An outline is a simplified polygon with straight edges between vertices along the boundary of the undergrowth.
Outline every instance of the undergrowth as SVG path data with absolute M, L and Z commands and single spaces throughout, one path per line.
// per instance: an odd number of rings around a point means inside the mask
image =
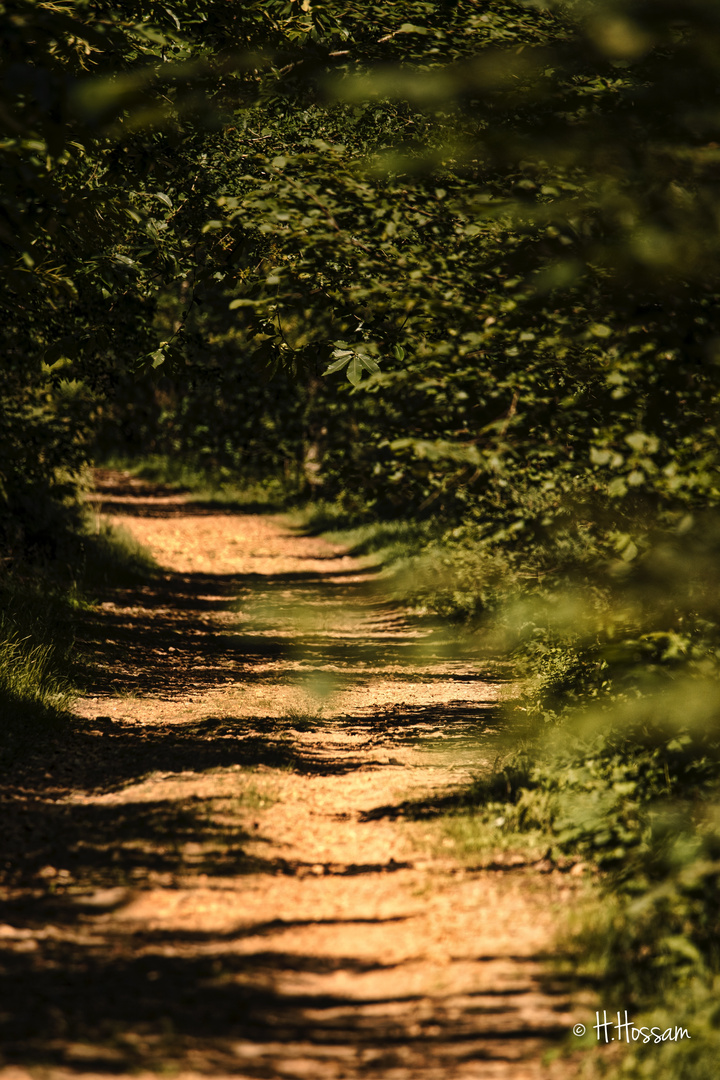
M 17 551 L 7 560 L 0 582 L 0 759 L 8 760 L 27 749 L 32 749 L 71 724 L 70 707 L 82 684 L 85 671 L 74 650 L 74 633 L 77 619 L 92 603 L 95 590 L 146 581 L 158 569 L 151 555 L 128 533 L 95 518 L 77 515 L 54 533 L 52 549 L 47 543 L 28 552 Z

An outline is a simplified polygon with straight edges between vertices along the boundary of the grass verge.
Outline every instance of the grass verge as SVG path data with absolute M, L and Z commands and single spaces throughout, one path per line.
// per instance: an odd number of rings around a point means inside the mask
M 28 750 L 36 749 L 43 741 L 66 730 L 71 721 L 70 707 L 82 680 L 82 668 L 74 654 L 74 628 L 79 614 L 91 605 L 93 592 L 104 587 L 120 587 L 148 580 L 158 569 L 152 557 L 130 534 L 90 516 L 73 520 L 73 525 L 57 536 L 54 559 L 15 558 L 0 579 L 0 759 L 10 760 Z
M 112 525 L 95 516 L 87 516 L 83 530 L 76 538 L 76 552 L 73 560 L 75 569 L 73 586 L 85 595 L 89 590 L 105 585 L 129 585 L 147 580 L 157 573 L 159 568 L 151 553 L 122 526 Z
M 69 665 L 72 636 L 69 626 L 72 613 L 72 599 L 57 584 L 43 575 L 29 575 L 27 566 L 21 572 L 5 573 L 0 583 L 0 754 L 5 759 L 24 748 L 35 744 L 68 722 L 68 709 L 73 697 L 71 680 L 65 673 Z

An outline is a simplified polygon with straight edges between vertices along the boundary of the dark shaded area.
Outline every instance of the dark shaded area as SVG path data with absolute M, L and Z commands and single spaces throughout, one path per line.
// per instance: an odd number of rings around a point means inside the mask
M 281 511 L 285 508 L 281 504 L 272 505 L 267 502 L 240 501 L 227 498 L 196 498 L 188 488 L 174 483 L 171 490 L 166 484 L 158 483 L 143 477 L 134 476 L 128 472 L 111 469 L 95 468 L 94 473 L 95 490 L 88 496 L 88 501 L 98 513 L 113 514 L 126 514 L 130 516 L 159 517 L 258 514 Z
M 413 800 L 405 800 L 376 807 L 362 814 L 361 821 L 387 820 L 392 820 L 403 817 L 412 820 L 426 820 L 439 817 L 444 814 L 471 809 L 477 806 L 477 801 L 468 790 L 463 789 L 442 795 L 434 795 L 429 798 L 421 798 Z
M 43 879 L 42 870 L 49 865 L 56 869 L 59 865 L 82 890 L 147 882 L 159 874 L 178 874 L 192 865 L 193 871 L 222 875 L 235 875 L 264 868 L 262 860 L 246 858 L 241 844 L 250 837 L 240 826 L 231 833 L 208 818 L 207 803 L 189 797 L 181 802 L 167 800 L 130 803 L 88 804 L 51 801 L 38 796 L 12 798 L 3 797 L 0 809 L 7 824 L 0 846 L 0 858 L 5 864 L 4 881 L 13 887 L 38 885 Z M 189 860 L 184 853 L 184 845 L 195 842 L 202 837 L 202 858 Z M 55 896 L 63 892 L 62 878 L 59 886 L 54 884 Z
M 335 725 L 355 736 L 367 736 L 367 746 L 381 745 L 388 749 L 406 747 L 438 754 L 467 753 L 470 761 L 477 755 L 478 749 L 500 733 L 499 705 L 496 701 L 476 701 L 454 700 L 434 705 L 401 705 L 368 709 L 367 715 L 344 716 L 334 721 Z
M 153 775 L 198 774 L 221 770 L 282 769 L 312 776 L 344 775 L 359 770 L 388 768 L 387 752 L 395 747 L 420 747 L 433 750 L 477 750 L 479 737 L 494 738 L 494 705 L 482 709 L 462 702 L 424 708 L 390 709 L 339 718 L 333 722 L 337 729 L 362 738 L 352 752 L 334 745 L 331 734 L 317 743 L 293 739 L 298 732 L 323 730 L 323 720 L 309 718 L 211 716 L 198 721 L 144 725 L 102 716 L 86 721 L 76 718 L 68 729 L 48 733 L 42 746 L 27 749 L 0 785 L 0 802 L 5 820 L 13 822 L 13 829 L 0 836 L 0 860 L 20 821 L 22 836 L 13 857 L 29 858 L 31 835 L 52 835 L 54 821 L 67 823 L 81 814 L 70 833 L 80 835 L 99 829 L 105 843 L 111 843 L 114 835 L 121 837 L 124 825 L 127 808 L 108 805 L 106 822 L 82 820 L 83 807 L 56 803 L 70 793 L 109 794 Z M 138 804 L 138 825 L 176 841 L 196 826 L 191 807 L 187 808 L 188 821 L 164 816 L 175 812 L 171 804 L 154 808 L 149 804 Z M 435 798 L 424 810 L 422 804 L 405 803 L 371 812 L 376 816 L 431 816 L 457 805 L 464 796 L 452 794 Z M 376 748 L 383 758 L 368 757 Z M 58 843 L 64 851 L 67 837 Z
M 284 573 L 273 575 L 165 574 L 138 588 L 103 588 L 98 605 L 81 619 L 77 634 L 77 668 L 88 695 L 136 691 L 150 696 L 171 697 L 213 686 L 230 677 L 241 682 L 297 680 L 293 665 L 312 669 L 340 668 L 339 683 L 351 680 L 341 669 L 406 667 L 406 671 L 392 676 L 417 681 L 417 663 L 420 652 L 423 664 L 475 662 L 478 654 L 472 643 L 459 643 L 428 619 L 400 619 L 393 604 L 377 598 L 378 587 L 371 569 L 359 573 L 351 569 L 330 574 Z M 301 611 L 316 612 L 332 606 L 340 612 L 361 608 L 368 623 L 362 634 L 302 631 L 295 624 Z M 509 665 L 483 661 L 483 670 L 452 676 L 459 680 L 499 682 L 509 677 Z M 237 611 L 237 621 L 219 630 L 214 615 L 229 609 Z M 262 613 L 248 623 L 243 620 L 243 608 Z M 270 675 L 265 667 L 270 663 L 278 666 Z M 381 625 L 382 632 L 374 632 L 372 620 Z
M 507 778 L 505 773 L 493 773 L 488 776 L 477 779 L 471 784 L 444 794 L 405 800 L 376 807 L 362 814 L 360 820 L 367 821 L 387 819 L 392 820 L 402 817 L 412 820 L 427 820 L 456 812 L 461 813 L 475 810 L 486 801 L 496 801 L 501 790 L 508 800 L 512 801 L 512 787 L 507 787 Z M 505 865 L 498 863 L 497 868 L 508 869 Z M 473 744 L 469 739 L 468 746 Z M 477 746 L 477 738 L 474 745 Z
M 281 507 L 269 507 L 267 503 L 253 502 L 240 502 L 206 499 L 185 499 L 181 492 L 169 496 L 166 488 L 152 488 L 148 490 L 143 486 L 141 495 L 135 496 L 122 495 L 123 488 L 119 486 L 116 498 L 105 487 L 101 496 L 89 499 L 96 512 L 109 515 L 116 514 L 137 517 L 159 518 L 250 515 L 281 511 Z
M 67 733 L 33 752 L 28 752 L 15 767 L 15 779 L 20 779 L 28 795 L 39 790 L 58 798 L 70 789 L 93 793 L 112 792 L 155 773 L 202 773 L 234 767 L 251 770 L 261 767 L 292 770 L 313 775 L 343 774 L 359 768 L 372 767 L 374 763 L 345 753 L 328 753 L 291 742 L 287 735 L 292 728 L 291 722 L 286 722 L 284 731 L 278 731 L 283 722 L 277 719 L 261 720 L 228 717 L 212 718 L 188 724 L 142 726 L 116 721 L 109 717 L 99 717 L 92 721 L 77 721 Z M 0 784 L 0 798 L 13 788 L 6 787 L 6 782 Z
M 131 691 L 153 696 L 175 696 L 218 684 L 228 674 L 244 681 L 268 677 L 266 672 L 259 676 L 253 669 L 273 661 L 341 662 L 357 652 L 355 644 L 336 644 L 330 657 L 323 653 L 324 642 L 301 642 L 290 633 L 247 632 L 231 628 L 219 632 L 212 613 L 227 610 L 235 596 L 249 587 L 245 581 L 225 575 L 165 575 L 161 581 L 135 590 L 117 589 L 104 593 L 104 602 L 84 618 L 79 628 L 77 639 L 86 690 L 90 695 Z M 263 596 L 272 604 L 272 588 L 286 588 L 286 582 L 263 579 Z M 372 646 L 363 646 L 368 660 L 373 656 Z
M 139 936 L 133 957 L 117 954 L 129 943 L 111 938 L 81 950 L 72 942 L 43 939 L 38 953 L 14 952 L 3 957 L 4 975 L 13 988 L 12 999 L 4 1003 L 0 1029 L 5 1061 L 33 1065 L 61 1065 L 81 1071 L 94 1067 L 110 1071 L 189 1065 L 210 1074 L 222 1071 L 262 1077 L 283 1076 L 281 1045 L 293 1057 L 293 1044 L 302 1044 L 304 1056 L 321 1060 L 336 1050 L 340 1059 L 352 1061 L 360 1075 L 378 1076 L 378 1066 L 424 1065 L 430 1057 L 435 1068 L 465 1060 L 510 1059 L 513 1042 L 554 1039 L 565 1033 L 562 1025 L 533 1028 L 513 1020 L 512 990 L 498 995 L 466 995 L 462 1002 L 437 1002 L 431 1016 L 425 1014 L 422 996 L 348 998 L 342 995 L 278 994 L 271 986 L 277 972 L 319 973 L 346 970 L 362 973 L 382 968 L 346 957 L 324 958 L 263 952 L 241 957 L 227 952 L 211 956 L 168 954 Z M 247 1045 L 246 1055 L 237 1044 Z
M 0 860 L 4 865 L 4 883 L 9 887 L 36 887 L 49 877 L 52 884 L 51 907 L 56 918 L 64 904 L 76 905 L 90 889 L 145 886 L 163 878 L 168 885 L 189 873 L 220 877 L 259 872 L 300 877 L 307 873 L 343 876 L 396 871 L 410 867 L 408 862 L 324 864 L 281 858 L 268 859 L 246 855 L 242 844 L 252 838 L 255 843 L 264 839 L 260 833 L 251 834 L 236 820 L 228 824 L 227 813 L 215 813 L 211 800 L 188 796 L 180 803 L 176 800 L 108 803 L 53 801 L 37 796 L 20 796 L 14 799 L 5 796 L 0 805 L 6 828 L 0 844 Z

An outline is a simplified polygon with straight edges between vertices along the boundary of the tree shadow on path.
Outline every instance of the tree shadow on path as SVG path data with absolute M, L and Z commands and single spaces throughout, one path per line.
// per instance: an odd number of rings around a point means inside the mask
M 344 956 L 330 958 L 259 950 L 247 956 L 215 951 L 205 956 L 184 952 L 176 939 L 161 946 L 142 936 L 132 942 L 134 955 L 128 953 L 127 942 L 109 936 L 82 950 L 74 943 L 45 937 L 34 952 L 15 950 L 4 959 L 4 974 L 13 987 L 12 999 L 5 1007 L 0 1029 L 5 1060 L 30 1066 L 61 1066 L 80 1073 L 91 1071 L 116 1072 L 186 1068 L 205 1075 L 241 1073 L 255 1078 L 297 1075 L 297 1062 L 305 1062 L 303 1074 L 362 1077 L 397 1076 L 452 1075 L 464 1062 L 516 1062 L 525 1046 L 544 1042 L 563 1033 L 562 1025 L 529 1028 L 517 1012 L 527 991 L 504 990 L 450 997 L 430 1009 L 423 995 L 405 994 L 400 996 L 290 993 L 279 993 L 273 984 L 278 975 L 381 974 L 384 966 Z
M 202 1075 L 339 1080 L 439 1080 L 482 1077 L 513 1080 L 525 1058 L 555 1044 L 567 1030 L 565 984 L 547 984 L 538 955 L 488 954 L 468 936 L 456 961 L 501 972 L 478 989 L 419 990 L 416 975 L 423 948 L 408 958 L 366 949 L 365 938 L 386 928 L 389 943 L 405 928 L 422 944 L 424 905 L 396 914 L 322 916 L 272 918 L 249 905 L 251 889 L 287 891 L 290 914 L 323 880 L 374 895 L 384 882 L 422 883 L 411 862 L 391 857 L 303 860 L 265 836 L 250 799 L 253 775 L 295 773 L 314 783 L 390 767 L 386 751 L 450 741 L 459 749 L 496 724 L 493 695 L 477 696 L 478 682 L 503 680 L 503 668 L 477 669 L 430 623 L 405 619 L 380 593 L 372 570 L 339 566 L 328 558 L 326 569 L 239 574 L 162 573 L 134 588 L 105 588 L 78 634 L 88 694 L 97 697 L 97 713 L 24 755 L 0 782 L 0 864 L 5 864 L 0 910 L 0 1063 L 83 1074 L 182 1071 Z M 418 636 L 423 640 L 423 677 L 430 687 L 443 680 L 457 687 L 457 701 L 355 709 L 326 725 L 312 718 L 236 714 L 232 707 L 180 715 L 182 701 L 229 683 L 273 689 L 330 668 L 339 687 L 380 675 L 410 688 L 417 679 Z M 120 692 L 168 702 L 165 718 L 142 722 L 102 714 Z M 149 496 L 133 503 L 137 516 L 205 513 Z M 202 929 L 195 910 L 223 902 L 225 915 L 219 929 Z M 290 931 L 338 933 L 341 945 L 313 948 L 308 937 L 288 938 Z M 165 927 L 152 925 L 153 897 L 158 896 L 180 914 Z M 300 606 L 321 611 L 312 626 L 296 618 Z M 144 919 L 127 916 L 135 903 L 148 905 Z M 207 782 L 209 794 L 192 794 L 193 782 Z M 114 495 L 129 514 L 121 489 Z

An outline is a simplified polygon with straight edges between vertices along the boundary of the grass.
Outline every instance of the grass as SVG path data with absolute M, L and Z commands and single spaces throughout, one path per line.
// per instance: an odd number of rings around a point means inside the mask
M 594 990 L 596 1001 L 586 1004 L 586 1015 L 578 1014 L 587 1027 L 586 1035 L 576 1045 L 588 1054 L 582 1076 L 592 1080 L 715 1080 L 720 1054 L 720 977 L 710 974 L 699 976 L 688 971 L 686 978 L 666 984 L 661 981 L 652 995 L 634 988 L 631 962 L 626 955 L 623 975 L 618 977 L 618 964 L 624 957 L 619 951 L 618 929 L 622 930 L 625 916 L 615 899 L 589 890 L 580 895 L 578 904 L 569 914 L 567 924 L 557 943 L 556 971 Z M 635 1030 L 646 1029 L 631 1042 L 620 1042 L 615 1032 L 609 1030 L 610 1045 L 598 1041 L 594 1030 L 595 1009 L 605 1010 L 611 1023 L 615 1024 L 617 1011 L 624 1018 L 625 1010 Z M 631 927 L 624 926 L 628 944 L 632 945 L 634 934 Z M 678 1038 L 679 1029 L 684 1029 L 690 1037 Z
M 78 549 L 74 570 L 76 585 L 82 593 L 101 585 L 128 585 L 147 580 L 155 575 L 159 568 L 151 553 L 123 527 L 108 524 L 95 516 L 86 519 L 85 529 L 77 538 Z
M 286 728 L 301 733 L 315 731 L 322 723 L 322 706 L 315 710 L 291 706 L 286 709 L 278 719 L 278 728 Z
M 528 863 L 542 858 L 552 844 L 552 835 L 540 828 L 529 830 L 519 830 L 503 807 L 490 808 L 489 813 L 479 813 L 467 810 L 442 816 L 442 827 L 444 835 L 452 841 L 455 855 L 464 862 L 493 861 L 501 854 L 515 854 L 522 857 Z
M 148 580 L 159 569 L 152 557 L 129 533 L 89 516 L 58 533 L 56 554 L 53 560 L 17 557 L 0 579 L 0 754 L 6 757 L 34 747 L 71 722 L 69 710 L 82 678 L 82 667 L 74 655 L 74 629 L 79 613 L 91 605 L 90 595 L 99 588 L 129 585 Z
M 64 712 L 71 701 L 72 695 L 70 684 L 57 671 L 57 651 L 52 645 L 35 643 L 29 635 L 24 637 L 10 622 L 3 618 L 0 622 L 0 701 L 3 705 L 4 722 L 17 722 L 23 719 L 54 719 Z
M 0 620 L 0 757 L 11 757 L 26 746 L 31 747 L 67 722 L 68 710 L 73 698 L 73 689 L 70 681 L 63 673 L 67 649 L 65 641 L 55 644 L 49 641 L 43 641 L 36 626 L 33 633 L 26 632 L 5 613 Z M 47 633 L 47 626 L 39 628 Z
M 280 801 L 280 796 L 271 788 L 266 785 L 260 786 L 253 782 L 249 782 L 235 798 L 235 804 L 239 810 L 248 810 L 261 811 L 271 807 Z
M 306 504 L 290 512 L 290 520 L 297 528 L 310 535 L 322 535 L 332 542 L 340 543 L 347 547 L 353 555 L 380 554 L 383 562 L 392 563 L 417 555 L 429 542 L 441 535 L 438 526 L 431 521 L 393 520 L 363 520 L 351 514 L 338 503 L 319 502 Z
M 528 790 L 530 781 L 530 759 L 517 759 L 508 754 L 490 772 L 479 775 L 469 784 L 444 794 L 436 794 L 427 799 L 409 799 L 402 804 L 402 815 L 406 821 L 434 823 L 427 837 L 433 847 L 452 847 L 455 857 L 467 863 L 492 862 L 499 856 L 511 854 L 520 857 L 526 862 L 536 861 L 550 853 L 567 862 L 558 851 L 554 851 L 553 810 L 545 792 Z

